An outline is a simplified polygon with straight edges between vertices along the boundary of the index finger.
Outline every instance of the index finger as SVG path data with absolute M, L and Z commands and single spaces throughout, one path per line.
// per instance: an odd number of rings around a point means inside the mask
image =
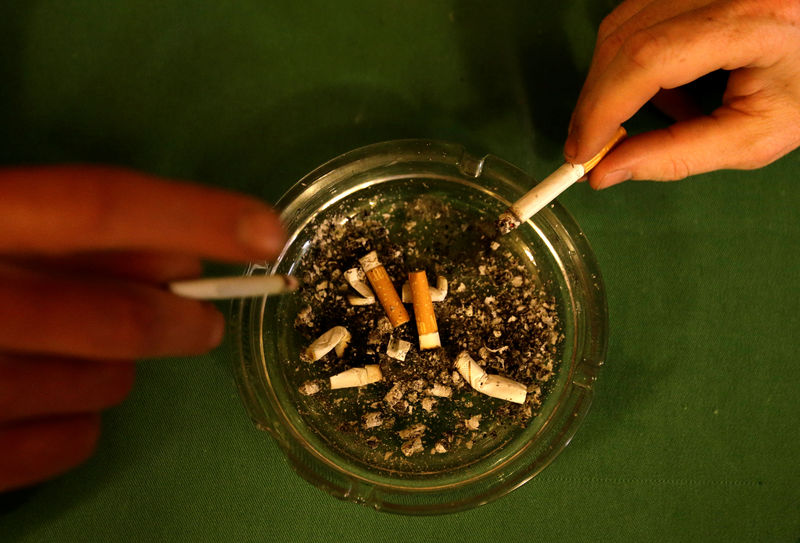
M 92 166 L 49 166 L 0 170 L 0 253 L 23 254 L 62 254 L 81 251 L 116 249 L 159 251 L 232 261 L 275 258 L 279 253 L 286 239 L 277 213 L 268 206 L 250 197 L 218 189 L 181 182 L 164 180 L 120 168 Z

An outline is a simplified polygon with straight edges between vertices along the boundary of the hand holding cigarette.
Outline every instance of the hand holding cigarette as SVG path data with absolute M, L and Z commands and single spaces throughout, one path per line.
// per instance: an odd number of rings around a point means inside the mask
M 591 174 L 588 182 L 598 190 L 630 179 L 673 180 L 718 169 L 754 169 L 772 162 L 800 145 L 800 35 L 800 13 L 796 3 L 783 0 L 676 0 L 669 2 L 645 0 L 625 0 L 601 24 L 590 70 L 574 111 L 564 152 L 570 163 L 584 163 L 601 148 L 617 128 L 665 88 L 674 96 L 684 85 L 719 69 L 730 71 L 721 105 L 709 115 L 684 107 L 664 110 L 679 122 L 667 128 L 630 137 L 606 157 Z
M 530 218 L 556 198 L 560 194 L 589 172 L 627 135 L 624 127 L 619 127 L 612 138 L 602 147 L 600 151 L 584 163 L 575 163 L 567 162 L 538 184 L 500 215 L 497 225 L 498 230 L 501 235 L 508 233 Z
M 53 166 L 0 170 L 0 332 L 0 492 L 44 480 L 77 465 L 92 454 L 100 431 L 100 412 L 122 401 L 133 385 L 136 358 L 193 354 L 208 351 L 220 342 L 224 329 L 223 316 L 210 304 L 175 295 L 164 286 L 172 281 L 194 278 L 200 275 L 202 257 L 240 263 L 277 257 L 285 238 L 277 214 L 264 204 L 243 195 L 185 183 L 161 180 L 139 173 L 109 167 Z

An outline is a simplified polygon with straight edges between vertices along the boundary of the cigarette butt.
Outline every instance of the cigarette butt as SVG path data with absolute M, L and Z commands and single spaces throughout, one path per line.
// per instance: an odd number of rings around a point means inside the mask
M 362 267 L 377 297 L 384 309 L 393 327 L 397 327 L 408 322 L 410 318 L 400 298 L 385 269 L 379 260 L 376 252 L 372 251 L 359 260 Z
M 367 365 L 363 367 L 352 368 L 338 374 L 329 377 L 331 389 L 338 389 L 364 386 L 382 380 L 382 374 L 379 365 Z
M 312 362 L 318 360 L 334 349 L 338 357 L 341 357 L 351 338 L 349 331 L 344 326 L 335 326 L 321 335 L 308 346 L 304 354 Z
M 466 351 L 462 351 L 457 357 L 455 362 L 455 366 L 459 374 L 469 383 L 471 387 L 476 388 L 476 387 L 480 381 L 486 374 L 485 370 L 473 360 L 471 356 Z
M 508 401 L 520 404 L 524 404 L 527 394 L 527 387 L 524 385 L 511 379 L 498 375 L 491 375 L 487 374 L 480 382 L 476 390 L 489 396 Z
M 528 389 L 525 385 L 503 376 L 487 374 L 471 357 L 467 352 L 463 351 L 458 356 L 455 362 L 456 369 L 470 385 L 474 389 L 479 392 L 492 397 L 521 404 L 525 402 Z
M 420 345 L 421 350 L 437 348 L 441 346 L 433 305 L 431 298 L 427 277 L 425 271 L 409 272 L 409 282 L 411 290 L 412 298 Z
M 299 284 L 296 278 L 289 276 L 276 274 L 274 275 L 234 277 L 205 278 L 189 280 L 175 281 L 168 283 L 170 291 L 182 297 L 207 300 L 254 297 L 287 293 L 296 289 Z
M 438 275 L 436 287 L 429 285 L 429 289 L 432 302 L 441 302 L 446 298 L 448 291 L 448 283 L 446 278 Z M 407 280 L 403 285 L 401 291 L 401 295 L 403 303 L 411 303 L 413 302 L 410 285 Z
M 356 268 L 352 268 L 345 271 L 343 275 L 348 283 L 361 296 L 347 295 L 348 302 L 353 306 L 369 305 L 374 304 L 376 300 L 373 292 L 366 283 L 366 276 L 363 270 Z

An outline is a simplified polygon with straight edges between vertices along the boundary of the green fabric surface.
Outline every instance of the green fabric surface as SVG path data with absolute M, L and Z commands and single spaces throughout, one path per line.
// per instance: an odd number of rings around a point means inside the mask
M 238 398 L 230 369 L 233 353 L 228 345 L 202 357 L 142 362 L 131 398 L 104 416 L 104 432 L 96 455 L 78 470 L 35 488 L 0 496 L 0 541 L 797 541 L 800 536 L 798 301 L 800 297 L 799 152 L 754 172 L 718 172 L 671 184 L 629 183 L 598 193 L 579 185 L 559 198 L 582 226 L 597 255 L 608 292 L 611 341 L 591 412 L 569 447 L 544 472 L 510 495 L 476 510 L 439 517 L 411 518 L 382 514 L 329 497 L 294 474 L 271 439 L 251 425 Z M 596 25 L 614 2 L 593 0 L 480 3 L 463 1 L 311 2 L 90 0 L 28 2 L 5 0 L 0 7 L 0 163 L 105 162 L 239 190 L 273 202 L 297 179 L 324 161 L 357 146 L 389 139 L 421 137 L 463 142 L 474 153 L 492 152 L 541 178 L 559 165 L 568 119 L 591 56 Z M 663 125 L 660 116 L 644 110 L 629 126 L 635 131 Z

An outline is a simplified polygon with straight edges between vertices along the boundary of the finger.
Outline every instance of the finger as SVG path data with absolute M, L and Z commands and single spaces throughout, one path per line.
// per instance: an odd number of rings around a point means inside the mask
M 715 111 L 713 115 L 678 123 L 668 128 L 630 137 L 606 156 L 590 174 L 590 185 L 599 190 L 628 179 L 673 180 L 718 169 L 753 169 L 764 165 L 791 150 L 793 142 L 782 143 L 775 138 L 791 134 L 791 130 L 786 130 L 777 119 L 745 114 L 725 106 Z
M 128 249 L 180 253 L 225 260 L 271 259 L 277 256 L 285 239 L 277 214 L 266 205 L 248 197 L 212 188 L 164 180 L 117 168 L 85 166 L 60 166 L 0 170 L 0 218 L 0 252 L 33 252 L 56 254 L 101 249 Z
M 591 88 L 595 79 L 602 78 L 609 63 L 618 53 L 620 48 L 627 38 L 633 33 L 703 5 L 709 4 L 711 0 L 673 0 L 669 2 L 646 0 L 630 0 L 623 3 L 603 20 L 598 29 L 597 38 L 589 71 L 578 101 L 580 103 L 587 90 Z M 572 133 L 575 118 L 574 111 L 570 121 L 569 132 Z M 575 150 L 569 149 L 567 154 L 572 155 Z
M 0 266 L 0 347 L 8 351 L 59 355 L 98 359 L 125 359 L 202 353 L 217 345 L 223 336 L 224 322 L 221 314 L 210 304 L 181 298 L 158 288 L 129 282 L 97 278 L 88 283 L 76 278 L 63 277 Z
M 78 465 L 90 457 L 95 450 L 100 430 L 100 418 L 98 414 L 82 414 L 0 426 L 0 491 L 10 490 L 46 480 L 62 473 Z
M 658 0 L 639 4 L 638 10 L 625 19 L 610 16 L 613 23 L 620 22 L 612 26 L 601 23 L 592 62 L 591 72 L 601 74 L 616 55 L 627 39 L 634 33 L 710 4 L 714 0 L 680 0 L 662 1 Z M 633 11 L 630 9 L 625 12 Z
M 29 267 L 51 270 L 58 273 L 98 275 L 161 284 L 176 280 L 197 277 L 202 273 L 202 262 L 197 258 L 189 255 L 135 251 L 103 251 L 98 253 L 82 253 L 65 256 L 47 257 L 33 257 L 14 259 L 13 263 Z
M 576 107 L 573 130 L 565 146 L 565 152 L 576 162 L 588 160 L 613 135 L 614 131 L 662 88 L 675 88 L 717 69 L 734 69 L 757 62 L 771 62 L 773 54 L 768 53 L 771 37 L 764 37 L 757 25 L 738 26 L 736 31 L 732 31 L 725 17 L 720 16 L 712 6 L 682 15 L 635 33 L 628 38 L 601 77 L 588 83 Z
M 120 403 L 129 393 L 134 382 L 135 366 L 132 362 L 115 362 L 39 357 L 26 357 L 0 354 L 0 423 L 43 416 L 97 412 Z

